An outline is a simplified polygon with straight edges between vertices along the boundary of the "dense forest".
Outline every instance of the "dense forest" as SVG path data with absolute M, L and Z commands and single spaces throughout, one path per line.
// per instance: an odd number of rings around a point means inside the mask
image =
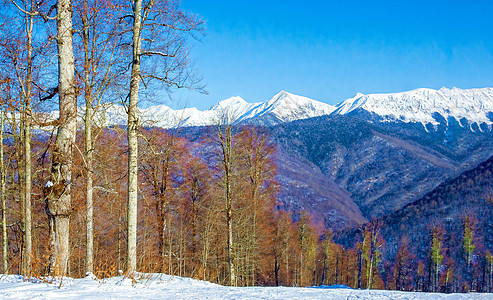
M 298 286 L 343 284 L 355 288 L 451 292 L 493 292 L 493 273 L 491 199 L 491 162 L 486 163 L 455 181 L 446 183 L 421 200 L 391 215 L 372 220 L 356 229 L 336 232 L 314 226 L 307 211 L 285 211 L 278 201 L 277 148 L 268 128 L 235 125 L 235 113 L 226 110 L 216 116 L 216 125 L 198 130 L 193 138 L 176 128 L 165 130 L 141 123 L 137 110 L 139 99 L 149 99 L 156 88 L 169 92 L 182 87 L 204 92 L 189 55 L 189 40 L 203 36 L 204 24 L 199 17 L 182 10 L 178 1 L 117 1 L 87 0 L 31 1 L 9 1 L 1 13 L 0 74 L 0 189 L 2 220 L 2 273 L 39 277 L 50 275 L 80 277 L 92 272 L 99 278 L 138 272 L 156 272 L 201 279 L 233 286 L 273 285 Z M 127 127 L 106 126 L 99 113 L 109 103 L 119 103 L 127 111 Z M 442 210 L 455 205 L 452 223 L 437 211 L 432 222 L 421 221 L 421 228 L 413 227 L 401 220 L 420 220 L 428 210 Z M 462 209 L 469 198 L 478 202 L 474 209 Z M 48 113 L 58 110 L 57 119 Z

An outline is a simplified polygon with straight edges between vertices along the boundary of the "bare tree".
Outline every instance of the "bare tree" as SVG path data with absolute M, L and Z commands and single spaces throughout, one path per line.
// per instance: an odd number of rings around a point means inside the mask
M 24 166 L 24 213 L 25 223 L 24 227 L 25 241 L 24 247 L 25 247 L 23 258 L 24 258 L 24 273 L 30 275 L 31 271 L 33 251 L 32 246 L 32 206 L 31 202 L 32 180 L 31 141 L 31 124 L 30 120 L 31 110 L 31 105 L 33 66 L 32 58 L 33 58 L 33 44 L 34 6 L 34 1 L 31 0 L 30 3 L 25 2 L 25 7 L 26 11 L 25 16 L 26 38 L 26 50 L 27 54 L 26 59 L 26 76 L 23 88 L 23 96 L 24 100 L 22 112 L 24 116 L 23 121 Z
M 132 64 L 128 107 L 127 136 L 129 152 L 128 159 L 128 189 L 127 212 L 127 272 L 136 271 L 137 265 L 137 210 L 138 188 L 138 146 L 137 133 L 139 124 L 138 115 L 139 86 L 141 79 L 147 88 L 154 79 L 164 85 L 167 89 L 176 88 L 199 88 L 193 72 L 193 68 L 188 60 L 186 41 L 188 37 L 202 31 L 202 22 L 195 17 L 181 10 L 178 1 L 170 0 L 155 1 L 151 0 L 144 2 L 140 0 L 134 0 L 133 4 L 132 47 Z M 147 63 L 146 67 L 141 72 L 141 63 Z
M 45 187 L 44 192 L 46 204 L 46 212 L 49 218 L 50 244 L 50 259 L 49 272 L 54 275 L 62 275 L 66 274 L 69 255 L 69 225 L 71 212 L 72 150 L 75 141 L 77 126 L 77 110 L 74 72 L 75 67 L 72 43 L 72 5 L 70 0 L 58 0 L 56 5 L 57 11 L 57 36 L 58 58 L 59 115 L 56 138 L 53 149 L 50 172 L 50 178 Z
M 22 150 L 18 154 L 21 158 L 21 165 L 23 169 L 20 173 L 22 178 L 19 178 L 21 196 L 23 211 L 23 244 L 22 267 L 22 273 L 29 275 L 31 272 L 32 244 L 32 210 L 31 199 L 32 181 L 31 177 L 32 173 L 31 152 L 31 130 L 30 117 L 33 75 L 33 33 L 35 10 L 33 1 L 23 1 L 20 5 L 13 1 L 12 3 L 16 6 L 18 11 L 22 14 L 23 22 L 23 33 L 25 33 L 25 39 L 18 41 L 14 44 L 6 42 L 2 44 L 9 58 L 9 63 L 13 68 L 19 91 L 20 104 L 17 108 L 20 113 L 19 137 Z M 19 47 L 11 47 L 16 44 L 24 50 L 19 51 Z M 6 49 L 10 46 L 9 50 Z
M 132 272 L 136 270 L 136 266 L 137 256 L 136 252 L 137 234 L 137 208 L 138 168 L 137 160 L 138 158 L 138 148 L 137 133 L 138 125 L 137 110 L 139 86 L 141 78 L 140 69 L 141 42 L 142 22 L 142 0 L 136 0 L 133 4 L 133 16 L 134 20 L 133 29 L 133 53 L 131 77 L 128 113 L 127 135 L 129 151 L 128 160 L 128 190 L 127 213 L 127 271 Z
M 230 281 L 230 285 L 234 287 L 237 283 L 235 258 L 234 256 L 235 250 L 235 244 L 233 238 L 233 175 L 236 162 L 234 152 L 234 143 L 233 139 L 234 133 L 233 125 L 236 120 L 236 113 L 230 110 L 226 109 L 218 113 L 216 124 L 217 132 L 217 140 L 219 148 L 218 158 L 220 167 L 222 174 L 222 186 L 225 205 L 226 219 L 227 243 L 227 258 Z
M 91 1 L 84 0 L 77 1 L 74 8 L 77 16 L 75 25 L 79 33 L 82 53 L 77 52 L 81 71 L 77 72 L 82 82 L 84 93 L 85 106 L 84 119 L 84 131 L 85 149 L 84 149 L 86 201 L 86 272 L 93 272 L 94 258 L 94 231 L 93 227 L 94 159 L 94 143 L 98 134 L 94 132 L 93 125 L 95 115 L 102 109 L 102 103 L 105 96 L 118 75 L 116 68 L 120 63 L 123 51 L 118 46 L 121 42 L 121 34 L 119 22 L 120 15 L 119 10 L 115 9 L 114 4 L 106 1 L 96 0 Z

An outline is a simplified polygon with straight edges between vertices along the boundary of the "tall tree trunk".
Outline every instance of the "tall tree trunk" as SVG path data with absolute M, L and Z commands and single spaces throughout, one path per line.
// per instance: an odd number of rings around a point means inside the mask
M 276 253 L 275 252 L 274 259 L 274 271 L 275 285 L 278 286 L 279 286 L 279 277 L 280 263 L 278 258 L 278 254 Z
M 71 190 L 72 148 L 75 141 L 77 125 L 77 113 L 74 74 L 74 59 L 72 43 L 72 6 L 70 0 L 57 0 L 57 42 L 59 62 L 59 107 L 60 113 L 56 138 L 54 146 L 50 171 L 50 180 L 46 183 L 44 191 L 46 204 L 46 210 L 49 220 L 49 228 L 50 258 L 49 273 L 56 276 L 62 276 L 66 274 L 69 255 L 69 224 L 71 212 Z
M 370 259 L 368 278 L 367 285 L 367 289 L 371 289 L 372 287 L 372 282 L 373 266 L 373 260 L 374 262 L 373 254 Z
M 7 211 L 6 202 L 6 190 L 4 158 L 4 146 L 3 142 L 4 126 L 4 117 L 3 106 L 0 110 L 0 172 L 1 192 L 0 196 L 2 205 L 2 253 L 3 273 L 8 275 L 8 247 L 7 223 L 6 215 Z
M 490 271 L 490 290 L 489 290 L 491 294 L 493 291 L 493 259 L 490 258 L 490 265 L 489 263 Z
M 358 249 L 358 264 L 357 281 L 357 288 L 360 289 L 361 287 L 362 277 L 361 279 L 362 272 L 363 258 L 363 254 L 361 249 Z
M 21 229 L 22 233 L 19 247 L 21 251 L 20 252 L 19 274 L 24 274 L 25 266 L 26 262 L 25 253 L 26 248 L 25 245 L 25 237 L 26 239 L 25 230 L 26 226 L 25 205 L 26 205 L 25 198 L 25 194 L 24 190 L 25 186 L 24 182 L 25 178 L 25 169 L 24 165 L 25 161 L 24 156 L 24 141 L 25 107 L 24 99 L 22 99 L 20 114 L 18 123 L 14 116 L 13 119 L 13 123 L 16 128 L 14 130 L 13 128 L 16 153 L 15 154 L 15 159 L 17 162 L 17 192 L 17 197 L 21 206 Z
M 230 280 L 230 286 L 236 286 L 236 274 L 234 256 L 233 228 L 232 205 L 232 163 L 232 132 L 230 116 L 226 116 L 221 116 L 221 118 L 227 117 L 226 124 L 218 124 L 218 128 L 219 140 L 221 148 L 221 162 L 223 166 L 224 176 L 225 202 L 226 206 L 227 246 L 228 263 Z
M 31 116 L 31 105 L 32 83 L 32 44 L 33 22 L 33 17 L 26 14 L 26 28 L 27 38 L 26 42 L 27 50 L 27 69 L 24 98 L 24 124 L 23 128 L 24 132 L 23 136 L 24 140 L 24 192 L 24 214 L 25 220 L 24 233 L 25 237 L 24 242 L 24 268 L 23 273 L 27 275 L 31 274 L 32 259 L 33 255 L 32 248 L 32 208 L 31 201 L 32 179 L 31 143 L 31 124 L 30 120 Z M 32 13 L 34 4 L 31 0 L 30 10 Z
M 88 1 L 84 0 L 84 11 L 82 19 L 83 27 L 82 38 L 83 36 L 84 58 L 84 92 L 86 108 L 85 109 L 85 150 L 86 172 L 86 259 L 85 264 L 86 273 L 92 273 L 93 271 L 94 246 L 93 221 L 93 152 L 92 129 L 92 99 L 92 89 L 90 80 L 91 64 L 89 50 L 89 26 L 87 17 L 88 15 Z
M 133 28 L 133 55 L 128 113 L 127 135 L 129 152 L 128 155 L 128 190 L 127 213 L 127 271 L 130 272 L 136 271 L 136 249 L 137 227 L 137 212 L 138 180 L 138 143 L 137 139 L 138 119 L 137 117 L 139 84 L 141 79 L 140 74 L 141 33 L 142 29 L 141 16 L 142 4 L 142 0 L 135 0 L 133 4 L 134 21 Z
M 232 203 L 230 195 L 228 195 L 227 202 L 227 223 L 228 237 L 227 241 L 228 255 L 228 260 L 230 280 L 230 285 L 235 287 L 236 283 L 236 277 L 234 260 L 233 251 L 233 237 L 232 214 Z M 228 187 L 228 191 L 227 193 L 229 194 L 229 182 L 227 183 Z
M 437 292 L 438 290 L 438 281 L 439 269 L 439 265 L 437 262 L 435 265 L 435 270 L 434 287 L 434 292 Z
M 85 149 L 86 171 L 86 272 L 93 272 L 93 254 L 94 250 L 93 225 L 93 152 L 92 127 L 92 100 L 90 88 L 86 83 L 86 94 L 85 99 L 86 103 L 85 120 Z M 86 73 L 87 79 L 88 81 L 88 75 Z
M 322 270 L 321 278 L 320 283 L 320 285 L 325 285 L 325 283 L 326 269 L 327 257 L 325 254 L 324 256 Z

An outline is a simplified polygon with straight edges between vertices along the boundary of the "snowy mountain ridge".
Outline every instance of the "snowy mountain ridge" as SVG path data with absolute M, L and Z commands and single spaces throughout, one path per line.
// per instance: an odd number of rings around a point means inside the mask
M 165 105 L 154 106 L 146 109 L 139 109 L 141 124 L 145 126 L 156 126 L 164 128 L 214 125 L 220 117 L 226 113 L 230 115 L 236 124 L 249 122 L 254 123 L 258 123 L 253 119 L 262 119 L 261 123 L 264 125 L 274 125 L 280 123 L 330 114 L 336 109 L 334 106 L 304 97 L 281 91 L 272 98 L 264 102 L 250 103 L 238 96 L 229 98 L 221 101 L 205 111 L 200 111 L 194 107 L 190 108 L 175 110 Z M 124 107 L 117 105 L 110 105 L 104 110 L 106 114 L 97 116 L 100 124 L 109 125 L 126 125 L 126 115 Z
M 143 126 L 156 126 L 164 128 L 200 126 L 204 126 L 216 124 L 219 117 L 227 112 L 237 123 L 246 123 L 271 126 L 281 123 L 327 115 L 340 115 L 353 114 L 359 111 L 365 111 L 378 116 L 384 122 L 399 121 L 438 125 L 437 113 L 447 121 L 450 116 L 457 120 L 466 119 L 471 123 L 485 124 L 490 127 L 493 123 L 493 88 L 462 89 L 456 88 L 442 88 L 438 90 L 426 88 L 420 88 L 410 91 L 395 93 L 369 94 L 365 95 L 360 93 L 334 106 L 305 97 L 282 91 L 269 100 L 263 102 L 249 103 L 238 96 L 229 98 L 221 101 L 205 111 L 201 111 L 194 107 L 175 110 L 165 105 L 159 105 L 144 109 L 139 109 L 140 121 Z M 127 117 L 124 106 L 112 104 L 107 107 L 95 117 L 100 125 L 125 125 Z M 81 118 L 84 110 L 80 109 Z M 53 117 L 57 116 L 54 111 Z
M 337 105 L 337 109 L 333 113 L 342 115 L 350 113 L 360 109 L 376 114 L 382 117 L 387 121 L 398 120 L 405 122 L 412 122 L 421 123 L 425 125 L 429 123 L 436 125 L 439 123 L 434 116 L 438 112 L 446 121 L 449 117 L 453 117 L 458 120 L 464 118 L 473 123 L 475 122 L 479 124 L 484 123 L 491 125 L 493 120 L 491 114 L 493 111 L 493 88 L 464 89 L 454 88 L 450 89 L 444 88 L 437 90 L 425 88 L 421 88 L 410 91 L 397 93 L 377 94 L 370 94 L 366 95 L 358 93 L 355 97 L 346 100 Z

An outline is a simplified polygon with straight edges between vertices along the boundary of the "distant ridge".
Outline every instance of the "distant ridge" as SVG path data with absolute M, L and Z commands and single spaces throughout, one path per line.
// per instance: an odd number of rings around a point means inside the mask
M 350 114 L 359 110 L 363 110 L 383 117 L 385 121 L 399 120 L 405 122 L 412 122 L 437 125 L 440 122 L 435 118 L 436 114 L 441 115 L 446 121 L 450 116 L 458 120 L 463 118 L 467 119 L 470 123 L 474 123 L 491 125 L 493 120 L 490 113 L 493 112 L 493 88 L 467 89 L 451 88 L 453 89 L 442 88 L 438 90 L 423 88 L 415 90 L 397 93 L 363 95 L 359 93 L 354 97 L 346 100 L 338 104 L 334 114 Z
M 146 109 L 139 109 L 141 124 L 145 126 L 156 126 L 164 128 L 200 126 L 214 125 L 221 111 L 227 111 L 234 114 L 237 124 L 242 123 L 271 126 L 287 122 L 327 115 L 353 115 L 363 112 L 377 117 L 379 121 L 388 122 L 398 121 L 437 125 L 442 122 L 448 123 L 449 118 L 454 118 L 458 121 L 465 118 L 470 127 L 474 123 L 487 125 L 490 129 L 493 122 L 493 88 L 462 89 L 456 88 L 442 88 L 438 90 L 426 88 L 420 88 L 410 91 L 394 93 L 370 94 L 366 95 L 359 93 L 354 97 L 343 101 L 335 106 L 284 91 L 278 93 L 270 99 L 263 102 L 249 103 L 238 96 L 232 97 L 221 101 L 205 111 L 201 111 L 195 108 L 188 108 L 175 110 L 165 105 L 154 106 Z M 124 107 L 114 104 L 109 106 L 97 118 L 101 125 L 125 125 L 127 119 Z M 78 112 L 82 115 L 84 111 L 82 107 Z M 53 112 L 51 116 L 56 117 L 57 112 Z M 484 127 L 479 126 L 479 131 Z
M 195 108 L 187 108 L 178 110 L 174 110 L 167 106 L 163 105 L 154 106 L 146 109 L 140 109 L 141 120 L 143 125 L 170 128 L 180 126 L 184 127 L 197 126 L 205 126 L 215 124 L 218 116 L 226 111 L 233 114 L 237 124 L 242 123 L 252 123 L 272 126 L 280 123 L 287 122 L 330 114 L 336 109 L 334 106 L 305 97 L 292 94 L 285 91 L 281 91 L 272 98 L 264 102 L 250 103 L 237 96 L 226 99 L 221 101 L 205 111 L 200 111 Z M 126 125 L 126 117 L 124 107 L 117 105 L 111 105 L 105 111 L 105 116 L 99 116 L 105 125 Z

